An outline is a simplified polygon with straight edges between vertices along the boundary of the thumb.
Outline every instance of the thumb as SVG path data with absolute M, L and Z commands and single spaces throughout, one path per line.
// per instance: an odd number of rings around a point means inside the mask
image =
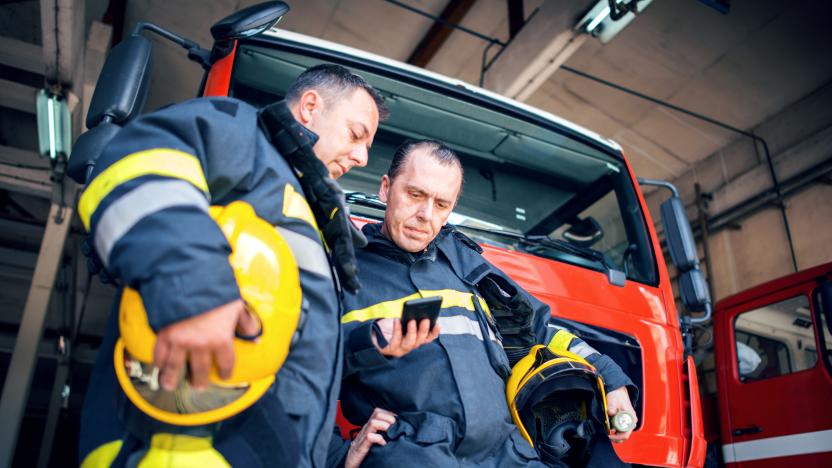
M 238 316 L 236 330 L 238 337 L 249 339 L 257 339 L 262 333 L 261 326 L 258 318 L 254 313 L 249 311 L 247 307 L 243 307 Z

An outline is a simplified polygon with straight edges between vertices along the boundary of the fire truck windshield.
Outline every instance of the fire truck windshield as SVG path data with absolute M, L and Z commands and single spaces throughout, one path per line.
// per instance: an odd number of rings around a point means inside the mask
M 479 241 L 599 271 L 618 270 L 632 280 L 653 285 L 658 283 L 657 267 L 635 187 L 619 151 L 593 134 L 572 124 L 530 108 L 526 108 L 457 83 L 452 83 L 393 62 L 381 64 L 357 55 L 330 55 L 326 59 L 314 51 L 270 38 L 244 41 L 238 46 L 229 94 L 259 106 L 281 98 L 295 77 L 306 67 L 329 61 L 345 65 L 359 73 L 384 96 L 391 115 L 379 125 L 366 168 L 355 168 L 339 180 L 354 205 L 354 213 L 377 219 L 384 205 L 369 195 L 377 193 L 381 176 L 386 173 L 396 148 L 406 139 L 428 138 L 442 141 L 458 153 L 465 169 L 465 188 L 450 222 Z

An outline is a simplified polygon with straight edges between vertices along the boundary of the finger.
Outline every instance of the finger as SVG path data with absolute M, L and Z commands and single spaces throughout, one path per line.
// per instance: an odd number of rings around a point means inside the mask
M 419 322 L 418 337 L 418 344 L 422 344 L 426 342 L 430 332 L 430 319 L 424 319 Z
M 416 320 L 410 320 L 407 324 L 407 334 L 403 337 L 402 347 L 408 351 L 414 349 L 418 338 L 417 325 Z
M 386 445 L 386 441 L 382 435 L 374 433 L 367 435 L 367 439 L 366 440 L 372 445 L 377 445 L 384 446 Z
M 176 347 L 172 347 L 162 368 L 160 374 L 160 379 L 162 387 L 167 391 L 172 391 L 177 387 L 186 359 L 186 351 L 182 348 Z
M 393 334 L 391 339 L 388 344 L 388 345 L 385 349 L 393 350 L 398 349 L 401 343 L 402 339 L 402 331 L 401 324 L 399 320 L 393 320 Z
M 374 433 L 386 431 L 391 425 L 389 422 L 377 419 L 371 419 L 368 423 L 368 430 L 370 433 Z
M 240 314 L 237 324 L 237 331 L 244 336 L 257 336 L 260 332 L 260 324 L 258 318 L 246 308 Z
M 438 323 L 436 323 L 432 329 L 428 338 L 428 342 L 431 342 L 435 340 L 439 336 L 440 332 L 440 327 Z
M 375 408 L 375 409 L 371 416 L 371 419 L 378 419 L 392 424 L 395 422 L 396 416 L 395 414 L 386 410 L 379 408 Z
M 235 363 L 235 359 L 236 357 L 234 352 L 233 341 L 229 340 L 227 343 L 214 350 L 213 357 L 216 364 L 218 373 L 221 379 L 226 380 L 231 377 Z
M 162 338 L 163 337 L 158 337 L 154 349 L 154 365 L 158 368 L 162 369 L 169 355 L 170 346 L 167 340 Z
M 191 375 L 190 376 L 190 381 L 195 390 L 205 390 L 208 386 L 208 380 L 211 364 L 211 355 L 206 351 L 194 351 L 188 354 L 188 358 Z

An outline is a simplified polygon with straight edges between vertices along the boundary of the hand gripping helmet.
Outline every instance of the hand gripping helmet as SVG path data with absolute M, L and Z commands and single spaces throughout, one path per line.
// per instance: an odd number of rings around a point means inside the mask
M 605 437 L 609 431 L 603 383 L 593 366 L 577 355 L 565 350 L 555 350 L 536 344 L 526 356 L 516 363 L 507 383 L 506 396 L 512 418 L 523 436 L 537 450 L 543 462 L 557 466 L 565 463 L 571 466 L 585 466 L 593 442 L 597 436 Z
M 229 258 L 242 297 L 248 309 L 260 321 L 260 335 L 255 339 L 234 339 L 235 364 L 231 377 L 224 381 L 219 378 L 215 368 L 211 369 L 209 389 L 195 392 L 186 378 L 182 378 L 177 388 L 170 393 L 161 389 L 158 380 L 158 369 L 153 366 L 153 354 L 156 336 L 151 328 L 140 296 L 135 289 L 124 288 L 119 313 L 120 336 L 115 346 L 114 361 L 117 379 L 129 400 L 141 411 L 159 421 L 180 426 L 197 426 L 210 424 L 232 417 L 255 403 L 270 387 L 285 360 L 299 324 L 301 309 L 301 293 L 298 268 L 289 246 L 275 228 L 257 216 L 249 204 L 238 201 L 224 207 L 210 207 L 210 214 L 220 227 L 231 245 L 232 252 Z

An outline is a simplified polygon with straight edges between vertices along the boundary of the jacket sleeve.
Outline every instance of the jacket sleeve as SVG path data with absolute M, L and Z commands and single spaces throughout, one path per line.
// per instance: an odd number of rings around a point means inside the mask
M 580 356 L 596 368 L 601 375 L 607 392 L 626 386 L 633 402 L 638 400 L 638 389 L 618 364 L 609 357 L 600 353 L 588 344 L 565 329 L 559 328 L 549 324 L 549 320 L 551 313 L 550 307 L 527 292 L 510 278 L 492 265 L 492 268 L 513 285 L 517 291 L 529 301 L 534 311 L 534 325 L 535 335 L 539 344 L 550 346 L 560 347 Z
M 372 341 L 372 334 L 375 334 L 380 346 L 386 346 L 385 338 L 378 331 L 374 320 L 341 323 L 344 335 L 344 363 L 343 380 L 359 371 L 390 365 L 386 356 L 380 353 Z
M 79 214 L 105 267 L 125 284 L 139 291 L 147 311 L 150 324 L 156 330 L 174 322 L 197 315 L 239 298 L 239 292 L 228 258 L 230 247 L 221 231 L 208 214 L 208 206 L 238 190 L 245 190 L 256 164 L 253 147 L 256 133 L 256 112 L 252 107 L 232 99 L 196 99 L 142 116 L 124 127 L 108 145 L 97 162 L 92 178 L 79 202 Z

